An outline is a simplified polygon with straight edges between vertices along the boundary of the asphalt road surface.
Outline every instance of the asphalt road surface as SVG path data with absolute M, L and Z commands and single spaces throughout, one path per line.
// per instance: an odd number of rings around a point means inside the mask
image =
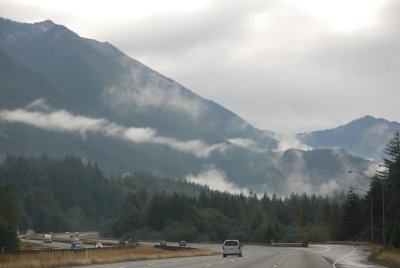
M 307 248 L 285 248 L 245 245 L 243 248 L 243 257 L 232 256 L 225 258 L 222 257 L 222 248 L 220 245 L 197 245 L 193 244 L 192 247 L 206 247 L 211 248 L 216 252 L 220 252 L 221 254 L 211 256 L 178 258 L 141 261 L 126 262 L 111 264 L 84 266 L 94 268 L 137 268 L 141 267 L 162 268 L 210 268 L 219 267 L 223 268 L 228 267 L 237 268 L 241 267 L 252 268 L 350 268 L 377 268 L 386 267 L 368 262 L 367 258 L 370 252 L 368 248 L 363 246 L 339 245 L 311 245 Z
M 28 242 L 36 244 L 44 245 L 52 248 L 63 249 L 69 249 L 71 248 L 71 244 L 69 243 L 65 243 L 57 242 L 53 241 L 52 243 L 44 243 L 40 240 L 36 240 L 24 239 L 20 238 L 21 241 L 24 242 Z

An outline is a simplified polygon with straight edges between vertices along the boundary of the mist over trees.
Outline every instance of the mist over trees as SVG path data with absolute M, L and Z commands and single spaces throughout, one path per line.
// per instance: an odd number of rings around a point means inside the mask
M 270 192 L 258 197 L 254 192 L 237 194 L 211 190 L 206 187 L 187 182 L 179 182 L 165 178 L 160 178 L 146 172 L 136 172 L 117 177 L 104 175 L 97 164 L 72 156 L 68 156 L 62 159 L 53 159 L 46 156 L 38 157 L 6 156 L 0 167 L 0 246 L 10 249 L 18 248 L 17 229 L 22 233 L 31 228 L 36 232 L 52 232 L 100 230 L 103 236 L 128 239 L 145 240 L 185 240 L 193 242 L 214 241 L 221 241 L 227 238 L 235 238 L 246 241 L 267 243 L 272 240 L 281 241 L 289 241 L 288 230 L 297 230 L 296 241 L 356 240 L 371 241 L 373 232 L 374 242 L 380 242 L 400 247 L 400 196 L 400 141 L 397 132 L 388 143 L 384 153 L 384 171 L 371 178 L 370 187 L 366 195 L 361 195 L 359 191 L 352 187 L 346 193 L 328 197 L 311 194 L 291 194 L 285 197 L 280 197 Z M 371 208 L 373 221 L 373 231 L 371 227 Z
M 160 178 L 148 173 L 138 172 L 118 177 L 104 175 L 97 165 L 69 155 L 63 159 L 53 159 L 44 155 L 40 157 L 7 156 L 0 166 L 0 181 L 14 195 L 15 210 L 0 210 L 2 215 L 7 215 L 8 221 L 14 228 L 22 233 L 29 229 L 39 232 L 54 232 L 96 230 L 101 230 L 104 235 L 116 237 L 131 236 L 137 239 L 185 239 L 189 241 L 219 241 L 229 237 L 238 237 L 245 241 L 264 241 L 286 239 L 288 228 L 294 228 L 305 231 L 299 232 L 300 238 L 321 241 L 336 237 L 335 224 L 340 221 L 341 207 L 333 198 L 305 194 L 301 195 L 293 194 L 286 198 L 280 198 L 275 194 L 258 197 L 253 193 L 245 193 L 233 195 L 226 192 L 212 191 L 207 187 L 189 183 Z M 2 208 L 12 207 L 2 202 Z

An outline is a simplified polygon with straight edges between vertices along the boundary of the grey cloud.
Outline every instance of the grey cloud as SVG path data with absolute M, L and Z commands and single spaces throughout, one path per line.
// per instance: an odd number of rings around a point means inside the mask
M 166 108 L 171 109 L 183 114 L 190 116 L 195 120 L 200 114 L 202 109 L 200 99 L 190 98 L 182 94 L 182 89 L 175 83 L 171 81 L 167 82 L 166 79 L 160 79 L 159 76 L 152 73 L 146 73 L 145 75 L 139 71 L 132 70 L 130 74 L 123 77 L 118 84 L 105 88 L 102 94 L 103 100 L 109 104 L 113 110 L 128 110 L 132 109 L 137 110 L 145 110 L 148 108 Z M 145 81 L 143 81 L 143 77 L 147 77 Z
M 255 126 L 281 132 L 299 132 L 320 129 L 334 126 L 367 114 L 393 119 L 397 116 L 393 108 L 394 104 L 393 98 L 390 99 L 391 105 L 386 106 L 376 105 L 376 101 L 380 102 L 396 93 L 398 62 L 398 48 L 396 14 L 395 7 L 388 8 L 379 16 L 380 25 L 350 33 L 332 32 L 327 25 L 294 9 L 274 1 L 266 2 L 251 1 L 246 3 L 236 2 L 232 5 L 227 2 L 220 2 L 203 13 L 195 14 L 190 17 L 165 18 L 159 21 L 150 22 L 146 32 L 136 31 L 136 26 L 130 29 L 130 37 L 135 36 L 138 32 L 138 38 L 130 43 L 127 37 L 124 47 L 132 55 L 143 59 L 155 68 L 160 70 L 206 97 L 217 101 L 245 118 Z M 251 26 L 253 19 L 261 22 L 261 28 L 258 32 Z M 385 96 L 377 94 L 378 89 L 389 94 Z
M 333 127 L 368 114 L 393 120 L 400 120 L 397 106 L 400 62 L 399 53 L 399 2 L 392 0 L 384 1 L 382 8 L 377 14 L 377 24 L 350 32 L 335 32 L 320 18 L 309 16 L 286 1 L 271 1 L 253 0 L 249 1 L 210 1 L 206 8 L 188 13 L 164 13 L 142 19 L 121 22 L 108 20 L 102 25 L 93 25 L 89 19 L 82 24 L 82 18 L 74 18 L 58 12 L 49 17 L 79 33 L 91 33 L 88 37 L 108 41 L 142 62 L 163 74 L 174 79 L 204 97 L 215 101 L 237 113 L 256 127 L 286 134 Z M 27 9 L 22 6 L 2 1 L 1 10 L 20 19 Z M 33 9 L 29 19 L 37 16 L 50 15 L 49 11 Z
M 255 142 L 253 140 L 240 138 L 230 138 L 232 139 L 228 139 L 229 143 L 230 143 L 236 146 L 241 147 L 253 152 L 259 153 L 263 153 L 268 152 L 264 149 L 259 148 Z
M 108 137 L 116 138 L 140 144 L 145 143 L 168 146 L 169 148 L 194 155 L 200 158 L 207 158 L 212 152 L 224 152 L 232 146 L 239 146 L 253 151 L 255 146 L 252 141 L 238 138 L 232 139 L 233 143 L 208 144 L 200 140 L 194 140 L 182 141 L 169 137 L 165 137 L 157 135 L 157 130 L 150 128 L 146 128 L 126 127 L 102 118 L 92 118 L 78 115 L 74 115 L 64 110 L 50 111 L 40 111 L 43 107 L 48 110 L 49 106 L 42 100 L 38 100 L 27 106 L 30 110 L 26 109 L 4 110 L 0 110 L 0 121 L 25 124 L 52 131 L 78 133 L 85 135 L 92 133 L 98 133 Z
M 57 24 L 57 21 L 69 22 L 72 21 L 71 16 L 66 14 L 63 10 L 53 9 L 35 4 L 34 1 L 26 1 L 22 2 L 5 0 L 0 0 L 0 8 L 1 12 L 0 16 L 22 22 L 27 22 L 31 23 L 34 22 L 38 22 L 46 20 L 54 20 Z
M 378 92 L 382 94 L 393 94 L 397 91 L 398 77 L 398 71 L 400 68 L 400 58 L 398 57 L 400 45 L 400 31 L 397 26 L 400 22 L 399 16 L 400 8 L 398 1 L 387 1 L 385 6 L 377 13 L 377 23 L 373 26 L 359 31 L 348 33 L 332 33 L 326 34 L 319 39 L 314 48 L 313 53 L 309 54 L 310 63 L 316 69 L 323 69 L 333 77 L 340 78 L 339 83 L 347 85 L 347 89 L 338 89 L 342 92 L 346 92 L 350 89 L 356 91 L 360 95 L 367 93 L 370 98 L 374 95 L 378 96 Z M 337 84 L 337 81 L 333 81 L 333 85 Z
M 238 194 L 242 193 L 246 194 L 249 193 L 249 189 L 240 187 L 230 181 L 225 172 L 212 166 L 209 166 L 200 173 L 195 175 L 191 174 L 186 176 L 186 180 L 190 182 L 202 185 L 207 185 L 211 189 L 225 192 L 226 191 L 233 194 Z
M 108 123 L 102 119 L 96 119 L 80 116 L 74 116 L 63 110 L 58 111 L 47 114 L 41 112 L 24 110 L 22 109 L 16 109 L 14 110 L 4 110 L 0 111 L 0 116 L 1 120 L 11 122 L 15 122 L 27 124 L 36 126 L 36 127 L 50 130 L 68 132 L 79 132 L 82 134 L 89 132 L 99 132 Z
M 279 143 L 275 151 L 279 152 L 283 152 L 289 149 L 297 149 L 305 151 L 308 150 L 312 150 L 313 148 L 305 144 L 301 141 L 298 139 L 296 135 L 289 135 L 275 134 L 275 138 L 279 141 Z
M 106 32 L 102 32 L 103 35 L 115 40 L 121 45 L 122 49 L 132 55 L 145 53 L 149 53 L 158 56 L 166 53 L 171 57 L 182 54 L 186 54 L 192 50 L 201 48 L 210 45 L 217 46 L 222 43 L 233 42 L 240 40 L 241 36 L 246 34 L 243 24 L 249 13 L 258 12 L 260 7 L 272 6 L 266 1 L 246 1 L 245 5 L 240 1 L 214 1 L 209 3 L 208 8 L 195 12 L 180 14 L 165 14 L 160 16 L 155 19 L 151 17 L 141 20 L 133 20 L 125 25 L 119 25 Z

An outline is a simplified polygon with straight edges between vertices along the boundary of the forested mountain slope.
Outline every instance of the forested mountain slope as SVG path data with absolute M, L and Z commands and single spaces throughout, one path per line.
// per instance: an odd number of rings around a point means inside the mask
M 0 213 L 4 212 L 22 234 L 29 229 L 39 232 L 68 232 L 91 230 L 101 230 L 102 234 L 107 237 L 142 239 L 159 239 L 197 241 L 220 241 L 228 237 L 236 237 L 244 241 L 253 241 L 264 242 L 273 239 L 286 240 L 287 229 L 294 224 L 298 226 L 301 240 L 312 237 L 315 241 L 334 239 L 338 234 L 336 229 L 341 216 L 340 202 L 343 196 L 339 195 L 332 198 L 305 194 L 299 195 L 293 194 L 285 198 L 274 195 L 270 196 L 266 194 L 258 198 L 255 194 L 244 193 L 232 195 L 226 192 L 212 191 L 208 188 L 185 182 L 178 182 L 167 179 L 163 179 L 147 173 L 137 173 L 115 178 L 104 176 L 97 165 L 90 162 L 85 163 L 79 158 L 69 156 L 62 159 L 53 159 L 46 156 L 32 158 L 9 156 L 0 164 L 0 193 L 7 193 L 0 205 Z M 11 211 L 15 214 L 10 216 L 3 200 L 12 200 L 7 198 L 12 192 L 16 198 L 18 206 Z
M 305 189 L 311 192 L 323 193 L 341 190 L 341 185 L 350 183 L 363 184 L 363 180 L 349 182 L 345 175 L 348 169 L 366 171 L 371 166 L 368 161 L 349 155 L 346 151 L 332 150 L 275 152 L 278 142 L 270 132 L 257 129 L 235 114 L 210 100 L 206 100 L 183 86 L 129 57 L 112 45 L 81 37 L 64 26 L 48 21 L 29 24 L 0 19 L 0 151 L 2 158 L 8 153 L 19 155 L 45 155 L 61 158 L 67 155 L 74 155 L 98 163 L 107 174 L 120 174 L 138 171 L 147 171 L 159 176 L 179 180 L 186 179 L 202 183 L 212 183 L 219 189 L 241 191 L 256 189 L 260 192 L 275 192 L 285 195 Z
M 54 159 L 46 156 L 34 157 L 7 156 L 0 166 L 0 184 L 10 186 L 17 197 L 19 205 L 19 230 L 24 231 L 31 228 L 37 232 L 88 230 L 98 230 L 108 220 L 116 218 L 119 214 L 123 204 L 129 193 L 146 189 L 149 195 L 155 192 L 176 193 L 184 193 L 190 196 L 198 196 L 202 190 L 207 192 L 207 188 L 185 182 L 178 182 L 157 177 L 148 173 L 141 173 L 127 174 L 123 177 L 107 177 L 102 173 L 97 165 L 90 162 L 84 163 L 80 158 L 69 156 L 62 159 Z

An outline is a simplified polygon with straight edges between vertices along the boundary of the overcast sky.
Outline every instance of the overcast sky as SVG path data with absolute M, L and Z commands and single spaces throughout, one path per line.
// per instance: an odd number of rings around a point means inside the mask
M 196 1 L 184 0 L 167 1 L 163 0 L 122 1 L 80 0 L 57 1 L 51 0 L 0 0 L 0 16 L 22 22 L 35 22 L 50 19 L 69 28 L 81 36 L 109 42 L 127 54 L 166 76 L 171 78 L 205 98 L 213 100 L 238 114 L 258 128 L 286 134 L 334 127 L 368 114 L 400 122 L 399 88 L 400 79 L 400 1 L 396 0 L 235 0 Z

